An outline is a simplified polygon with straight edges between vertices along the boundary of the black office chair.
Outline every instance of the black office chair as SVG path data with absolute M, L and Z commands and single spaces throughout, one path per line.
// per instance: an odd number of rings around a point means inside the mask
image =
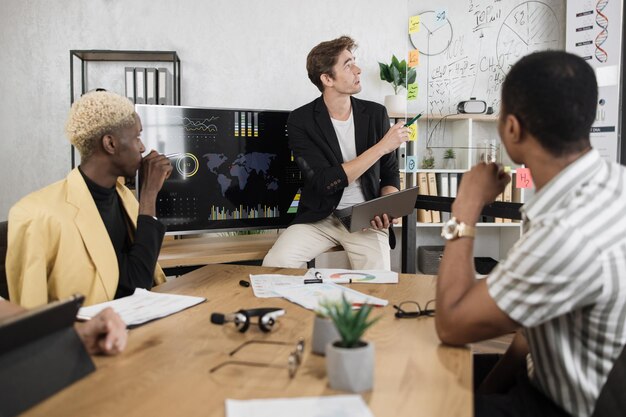
M 7 241 L 8 227 L 8 223 L 9 222 L 5 221 L 0 223 L 0 296 L 8 300 L 9 298 L 8 292 L 8 288 L 5 265 L 7 249 L 8 246 Z
M 624 388 L 626 385 L 626 348 L 624 348 L 615 363 L 610 373 L 597 401 L 592 417 L 623 417 L 626 409 L 626 395 L 624 395 Z

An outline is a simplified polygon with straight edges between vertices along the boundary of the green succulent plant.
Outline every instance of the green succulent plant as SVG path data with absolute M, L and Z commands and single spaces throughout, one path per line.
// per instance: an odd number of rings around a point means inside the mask
M 397 95 L 400 87 L 408 88 L 406 86 L 415 82 L 417 73 L 415 68 L 408 68 L 407 65 L 406 60 L 399 61 L 398 58 L 393 55 L 390 64 L 379 62 L 380 72 L 380 79 L 391 83 L 394 89 L 394 93 Z
M 443 158 L 446 159 L 452 159 L 456 158 L 456 154 L 454 150 L 455 149 L 449 148 L 444 151 L 444 155 Z
M 432 156 L 428 157 L 424 156 L 422 160 L 421 167 L 423 169 L 434 169 L 435 167 L 435 158 Z
M 372 310 L 372 306 L 366 304 L 357 310 L 353 310 L 352 305 L 343 295 L 341 300 L 337 301 L 322 301 L 320 314 L 330 318 L 333 322 L 339 333 L 341 338 L 340 347 L 349 348 L 358 347 L 365 331 L 382 317 L 381 316 L 368 320 L 368 317 Z

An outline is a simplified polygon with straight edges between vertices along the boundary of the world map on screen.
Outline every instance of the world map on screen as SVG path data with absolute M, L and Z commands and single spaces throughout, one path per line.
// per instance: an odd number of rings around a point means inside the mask
M 237 187 L 240 191 L 245 191 L 250 176 L 253 175 L 262 177 L 268 190 L 277 190 L 279 184 L 277 178 L 270 173 L 270 166 L 277 156 L 270 153 L 252 152 L 250 153 L 240 153 L 230 162 L 228 156 L 222 153 L 208 153 L 203 155 L 206 161 L 206 165 L 209 171 L 216 175 L 222 196 L 226 196 L 226 191 L 233 187 Z

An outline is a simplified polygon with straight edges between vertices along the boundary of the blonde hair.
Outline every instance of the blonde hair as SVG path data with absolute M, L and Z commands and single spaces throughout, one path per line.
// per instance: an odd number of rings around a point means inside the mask
M 135 122 L 135 112 L 134 105 L 126 98 L 114 93 L 106 91 L 94 91 L 85 94 L 73 103 L 65 127 L 66 134 L 71 144 L 77 148 L 83 160 L 89 158 L 96 150 L 99 140 L 105 135 L 114 132 L 118 129 L 132 126 Z

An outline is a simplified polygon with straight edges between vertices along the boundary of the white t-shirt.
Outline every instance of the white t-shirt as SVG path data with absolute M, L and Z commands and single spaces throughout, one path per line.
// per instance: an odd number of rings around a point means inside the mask
M 344 162 L 352 160 L 357 157 L 356 150 L 354 122 L 352 112 L 349 118 L 345 121 L 336 120 L 331 118 L 332 123 L 338 139 L 342 155 Z M 341 199 L 336 209 L 342 209 L 365 201 L 359 178 L 345 188 Z

